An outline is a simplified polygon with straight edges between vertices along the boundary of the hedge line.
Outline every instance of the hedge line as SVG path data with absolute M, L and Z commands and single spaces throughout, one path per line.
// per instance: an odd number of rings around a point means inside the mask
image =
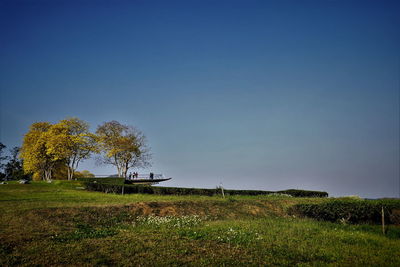
M 400 200 L 334 200 L 329 202 L 318 204 L 298 204 L 291 207 L 288 212 L 294 215 L 304 216 L 316 219 L 334 222 L 353 223 L 371 223 L 380 224 L 382 219 L 382 208 L 383 206 L 385 217 L 385 223 L 400 224 Z
M 124 178 L 114 177 L 107 177 L 105 178 L 77 178 L 78 181 L 82 181 L 87 183 L 91 183 L 95 182 L 98 183 L 102 183 L 113 184 L 122 185 L 125 183 L 125 179 Z
M 106 178 L 101 178 L 102 180 L 96 180 L 96 183 L 93 181 L 85 183 L 87 189 L 93 191 L 97 191 L 109 193 L 120 193 L 124 192 L 125 194 L 140 193 L 150 194 L 165 195 L 200 195 L 211 196 L 221 194 L 221 189 L 184 188 L 172 187 L 163 187 L 140 185 L 125 185 L 107 182 L 101 182 Z M 297 190 L 291 189 L 289 190 L 280 191 L 276 192 L 272 191 L 248 190 L 224 190 L 225 195 L 263 195 L 274 194 L 278 193 L 281 194 L 285 194 L 297 197 L 327 197 L 329 193 L 317 191 Z
M 289 190 L 278 191 L 275 193 L 285 194 L 292 195 L 290 196 L 297 197 L 328 197 L 328 193 L 327 192 L 319 191 L 302 190 L 294 189 L 287 189 Z

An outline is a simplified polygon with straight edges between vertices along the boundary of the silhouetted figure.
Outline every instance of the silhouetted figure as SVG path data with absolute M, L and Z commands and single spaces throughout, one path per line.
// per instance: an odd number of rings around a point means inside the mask
M 150 179 L 154 179 L 154 173 L 150 172 Z

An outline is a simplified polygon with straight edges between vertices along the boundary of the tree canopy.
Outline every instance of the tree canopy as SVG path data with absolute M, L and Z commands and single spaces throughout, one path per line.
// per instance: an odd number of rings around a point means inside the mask
M 85 122 L 77 118 L 67 118 L 53 125 L 47 122 L 38 122 L 31 125 L 30 129 L 24 138 L 21 156 L 24 160 L 23 168 L 25 172 L 33 174 L 40 177 L 44 180 L 50 180 L 52 177 L 52 173 L 56 167 L 61 172 L 62 166 L 66 166 L 67 174 L 67 178 L 71 180 L 80 162 L 85 159 L 89 158 L 91 153 L 97 151 L 96 136 L 89 132 L 89 125 Z
M 34 175 L 32 177 L 50 181 L 53 177 L 60 178 L 67 176 L 68 181 L 78 176 L 83 177 L 94 175 L 87 171 L 77 172 L 78 164 L 88 158 L 94 153 L 100 153 L 99 162 L 116 166 L 119 177 L 126 177 L 127 173 L 130 168 L 138 168 L 150 166 L 151 155 L 144 134 L 140 131 L 132 126 L 124 125 L 116 121 L 105 122 L 97 128 L 96 134 L 89 132 L 89 124 L 77 118 L 67 118 L 55 124 L 47 122 L 38 122 L 34 123 L 30 126 L 29 131 L 25 134 L 20 152 L 20 157 L 23 161 L 16 161 L 19 149 L 15 150 L 13 154 L 13 166 L 22 165 L 25 173 Z M 0 152 L 6 147 L 1 144 L 0 148 Z
M 97 151 L 96 140 L 95 135 L 89 132 L 89 125 L 85 122 L 77 118 L 68 118 L 54 125 L 52 125 L 49 131 L 47 153 L 52 156 L 57 160 L 65 161 L 68 168 L 68 180 L 72 180 L 75 171 L 82 160 L 89 158 L 91 153 Z
M 147 145 L 146 138 L 142 132 L 136 128 L 126 125 L 124 125 L 116 121 L 112 121 L 104 123 L 98 127 L 96 132 L 100 150 L 102 154 L 99 160 L 100 163 L 105 164 L 110 164 L 117 167 L 118 177 L 126 177 L 127 173 L 130 168 L 140 168 L 150 166 L 150 162 L 151 156 L 149 147 Z
M 39 176 L 44 180 L 51 180 L 52 175 L 52 171 L 57 161 L 57 159 L 47 152 L 47 143 L 49 135 L 49 131 L 51 124 L 47 122 L 36 122 L 31 125 L 29 130 L 27 134 L 25 134 L 21 150 L 21 157 L 24 161 L 23 164 L 23 168 L 26 173 L 31 173 L 35 174 Z
M 2 143 L 0 141 L 0 178 L 2 178 L 6 175 L 3 172 L 3 170 L 6 164 L 4 163 L 3 163 L 8 157 L 4 155 L 4 149 L 7 147 Z
M 10 179 L 27 179 L 30 177 L 24 173 L 23 168 L 23 160 L 19 158 L 20 151 L 20 147 L 15 147 L 9 150 L 10 154 L 9 160 L 5 166 L 4 171 L 5 169 L 5 178 Z

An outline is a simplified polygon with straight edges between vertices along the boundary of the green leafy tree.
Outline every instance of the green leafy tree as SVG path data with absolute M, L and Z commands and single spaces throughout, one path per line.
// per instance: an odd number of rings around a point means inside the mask
M 96 132 L 100 150 L 102 155 L 98 160 L 99 163 L 104 164 L 110 164 L 116 167 L 119 177 L 126 177 L 127 173 L 130 168 L 140 168 L 150 166 L 151 155 L 144 135 L 141 131 L 131 126 L 124 125 L 116 121 L 112 121 L 104 123 L 98 127 Z
M 23 160 L 19 158 L 20 151 L 20 147 L 14 147 L 14 148 L 10 150 L 10 155 L 9 160 L 5 166 L 5 177 L 10 180 L 13 179 L 15 180 L 20 179 L 30 179 L 30 176 L 24 173 L 23 166 Z
M 0 142 L 0 179 L 5 177 L 5 173 L 3 171 L 6 164 L 5 162 L 8 158 L 8 157 L 4 155 L 4 151 L 6 147 L 3 143 Z

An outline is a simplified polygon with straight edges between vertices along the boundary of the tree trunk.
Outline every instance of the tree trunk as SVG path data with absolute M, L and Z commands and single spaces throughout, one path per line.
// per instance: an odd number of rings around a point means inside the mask
M 44 174 L 45 176 L 45 180 L 47 181 L 51 181 L 51 170 L 45 170 Z
M 122 169 L 122 175 L 125 179 L 127 176 L 128 168 L 127 164 L 123 164 Z
M 117 166 L 118 177 L 122 177 L 122 173 L 120 165 L 119 166 L 118 161 L 115 155 L 114 157 L 114 161 L 116 168 Z
M 127 178 L 127 174 L 129 169 L 129 161 L 125 163 L 124 170 L 124 174 L 125 180 Z
M 70 166 L 68 166 L 68 180 L 73 180 L 74 172 L 74 168 Z
M 67 179 L 70 180 L 71 180 L 71 171 L 69 166 L 68 165 L 67 172 Z

